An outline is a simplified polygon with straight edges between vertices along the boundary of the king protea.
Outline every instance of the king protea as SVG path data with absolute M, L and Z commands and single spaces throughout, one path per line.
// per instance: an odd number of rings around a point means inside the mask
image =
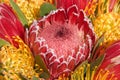
M 14 36 L 18 36 L 22 39 L 24 39 L 24 28 L 20 21 L 18 19 L 14 12 L 13 12 L 12 8 L 7 5 L 3 3 L 0 3 L 0 38 L 1 38 L 5 40 L 6 40 L 12 44 L 16 45 L 15 44 L 15 42 L 13 38 Z
M 90 52 L 92 47 L 95 40 L 95 36 L 93 31 L 93 27 L 90 21 L 86 16 L 83 11 L 84 10 L 78 10 L 77 6 L 75 5 L 72 6 L 67 9 L 68 10 L 62 9 L 62 8 L 55 11 L 52 11 L 49 15 L 44 17 L 43 19 L 36 21 L 34 21 L 30 28 L 26 37 L 27 38 L 27 42 L 34 54 L 35 55 L 40 55 L 46 64 L 50 73 L 52 79 L 58 78 L 58 76 L 63 74 L 66 76 L 68 76 L 71 71 L 74 70 L 75 67 L 83 61 L 89 58 Z

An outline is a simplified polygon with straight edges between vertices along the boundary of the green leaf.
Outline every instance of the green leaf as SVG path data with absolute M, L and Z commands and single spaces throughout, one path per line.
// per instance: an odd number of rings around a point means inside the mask
M 103 53 L 101 56 L 96 59 L 92 62 L 90 64 L 90 77 L 92 74 L 92 72 L 97 70 L 103 61 L 105 56 Z
M 3 76 L 3 72 L 2 74 L 3 70 L 3 66 L 2 68 L 3 65 L 0 61 L 0 75 Z M 1 79 L 1 78 L 0 77 L 0 79 Z
M 2 39 L 0 39 L 0 46 L 1 48 L 4 44 L 5 45 L 10 43 Z
M 46 79 L 50 77 L 50 74 L 43 60 L 40 56 L 41 55 L 36 55 L 35 58 L 36 64 L 38 64 L 39 65 L 41 69 L 43 69 L 42 75 L 41 73 L 40 75 L 41 78 L 45 78 Z
M 55 6 L 52 5 L 52 4 L 45 2 L 47 3 L 43 3 L 40 8 L 40 16 L 44 16 L 48 14 L 50 14 L 48 13 L 52 10 L 55 10 L 56 9 Z
M 83 62 L 79 65 L 77 66 L 79 67 L 75 68 L 76 69 L 72 72 L 71 77 L 72 80 L 85 80 L 85 76 L 88 76 L 88 74 L 85 74 L 89 71 L 90 73 L 90 67 L 88 67 L 89 64 L 87 60 Z M 89 69 L 88 70 L 88 68 L 89 68 Z M 88 79 L 87 78 L 87 80 L 88 80 Z
M 28 22 L 25 16 L 16 3 L 12 0 L 10 0 L 10 4 L 17 14 L 23 25 L 26 27 L 28 26 Z
M 81 63 L 81 64 L 76 67 L 74 71 L 78 71 L 80 67 L 82 67 L 88 64 L 88 61 L 87 60 Z
M 93 70 L 96 66 L 99 67 L 99 66 L 102 62 L 104 60 L 105 54 L 102 54 L 102 55 L 92 62 L 91 63 L 91 70 Z
M 42 78 L 48 79 L 50 76 L 51 75 L 47 72 L 43 72 L 40 76 Z
M 37 77 L 33 77 L 32 80 L 39 80 Z
M 18 76 L 19 76 L 21 80 L 28 80 L 26 77 L 19 73 Z
M 92 60 L 95 56 L 96 58 L 97 53 L 96 55 L 96 52 L 100 45 L 104 40 L 104 34 L 101 36 L 100 37 L 96 42 L 92 50 L 91 54 L 91 58 Z

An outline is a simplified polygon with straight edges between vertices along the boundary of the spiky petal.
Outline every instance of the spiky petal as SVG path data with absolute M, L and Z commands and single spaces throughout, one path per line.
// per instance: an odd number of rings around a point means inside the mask
M 117 1 L 118 0 L 110 0 L 109 5 L 109 12 L 111 12 L 114 8 Z
M 56 0 L 57 6 L 57 8 L 63 8 L 67 10 L 68 8 L 69 7 L 73 5 L 77 5 L 77 6 L 79 10 L 82 9 L 89 15 L 93 14 L 95 10 L 97 3 L 96 5 L 97 1 L 98 0 Z
M 22 39 L 24 39 L 24 28 L 20 21 L 19 21 L 17 17 L 12 10 L 11 7 L 10 7 L 7 5 L 3 3 L 0 3 L 0 38 L 1 38 L 10 42 L 11 44 L 15 45 L 15 42 L 12 37 L 14 36 L 18 36 Z
M 103 61 L 98 70 L 97 74 L 95 76 L 95 80 L 103 80 L 101 79 L 108 80 L 115 80 L 113 79 L 118 80 L 120 80 L 120 61 L 119 63 L 120 59 L 120 41 L 117 42 L 113 44 L 107 49 L 105 53 L 105 57 Z
M 31 26 L 29 30 L 27 38 L 27 42 L 34 54 L 35 55 L 39 55 L 42 57 L 46 64 L 49 70 L 51 75 L 51 79 L 55 79 L 56 78 L 60 75 L 63 74 L 67 75 L 70 72 L 80 63 L 85 60 L 89 57 L 89 53 L 95 40 L 95 36 L 93 30 L 92 25 L 82 10 L 78 11 L 78 8 L 74 5 L 70 7 L 69 7 L 66 12 L 64 9 L 59 9 L 50 13 L 49 15 L 42 19 L 34 22 Z

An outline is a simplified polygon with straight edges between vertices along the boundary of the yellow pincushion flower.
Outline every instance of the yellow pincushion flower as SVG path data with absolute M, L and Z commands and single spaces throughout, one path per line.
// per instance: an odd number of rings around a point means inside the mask
M 17 5 L 18 3 L 18 5 L 22 11 L 25 15 L 28 20 L 29 25 L 35 18 L 36 20 L 36 16 L 37 17 L 40 6 L 44 1 L 45 0 L 17 0 L 16 3 Z
M 32 23 L 34 19 L 37 19 L 38 18 L 40 6 L 45 2 L 48 2 L 53 3 L 53 0 L 16 0 L 16 4 L 18 4 L 18 5 L 22 11 L 25 15 L 28 20 L 28 24 Z
M 110 13 L 102 14 L 96 18 L 93 22 L 95 27 L 95 31 L 98 37 L 99 37 L 104 33 L 105 33 L 104 38 L 104 42 L 109 45 L 115 41 L 120 39 L 120 15 L 117 13 L 111 13 L 113 12 Z
M 29 47 L 25 44 L 24 43 L 21 39 L 16 39 L 17 43 L 18 41 L 19 47 L 19 48 L 14 47 L 16 46 L 10 45 L 6 45 L 1 48 L 0 53 L 0 62 L 2 65 L 2 70 L 1 70 L 3 75 L 4 75 L 5 80 L 13 79 L 14 80 L 21 80 L 19 76 L 19 74 L 20 74 L 29 79 L 30 79 L 34 76 L 38 77 L 38 74 L 34 71 L 33 66 L 34 68 L 34 58 L 30 50 L 29 51 Z
M 119 0 L 117 1 L 118 0 L 113 0 L 113 3 L 112 1 L 110 5 L 110 0 L 106 0 L 102 1 L 104 0 L 99 0 L 98 2 L 98 6 L 96 10 L 97 10 L 97 14 L 95 15 L 90 16 L 92 17 L 92 21 L 94 26 L 95 33 L 96 33 L 98 39 L 103 33 L 104 35 L 104 47 L 107 47 L 108 46 L 115 41 L 120 39 L 120 17 L 119 13 L 120 14 L 119 10 L 120 10 Z M 114 7 L 113 5 L 114 2 Z M 115 2 L 116 1 L 118 2 Z

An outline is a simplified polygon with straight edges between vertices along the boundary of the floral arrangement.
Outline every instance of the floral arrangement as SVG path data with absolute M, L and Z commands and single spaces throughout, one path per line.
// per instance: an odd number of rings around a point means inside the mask
M 0 0 L 0 80 L 120 80 L 120 0 Z

